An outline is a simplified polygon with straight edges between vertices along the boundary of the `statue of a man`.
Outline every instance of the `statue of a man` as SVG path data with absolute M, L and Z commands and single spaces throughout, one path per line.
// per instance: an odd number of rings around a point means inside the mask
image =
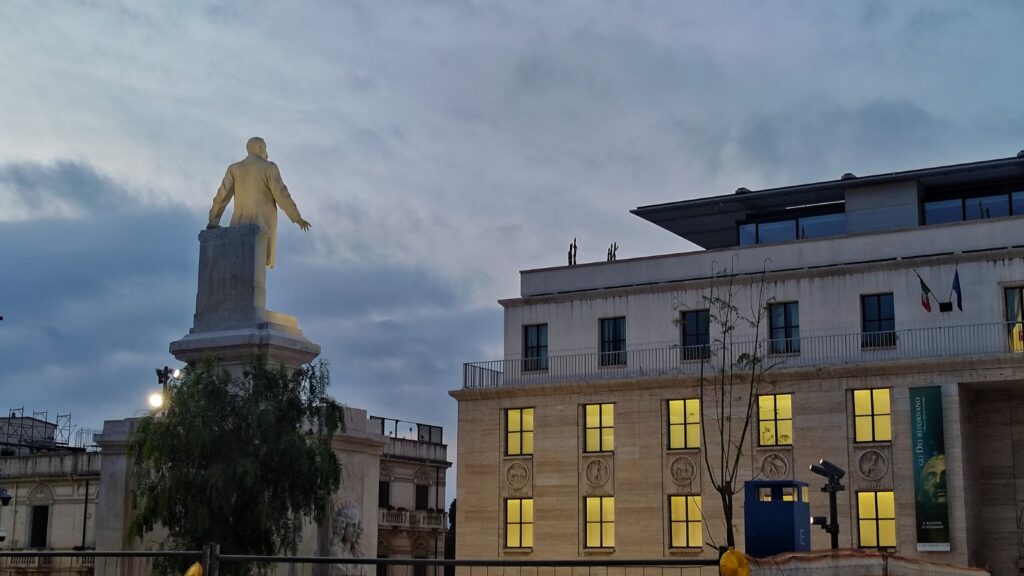
M 246 146 L 248 157 L 229 166 L 222 183 L 216 194 L 210 211 L 208 228 L 217 228 L 227 205 L 234 196 L 235 202 L 230 225 L 256 224 L 268 234 L 267 259 L 266 265 L 270 268 L 274 267 L 278 205 L 290 219 L 306 232 L 311 224 L 302 218 L 282 179 L 277 165 L 268 159 L 265 141 L 257 136 L 248 140 Z

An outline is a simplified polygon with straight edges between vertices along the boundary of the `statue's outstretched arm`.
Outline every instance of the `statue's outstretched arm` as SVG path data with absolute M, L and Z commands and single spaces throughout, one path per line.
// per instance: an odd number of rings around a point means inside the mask
M 284 211 L 291 221 L 297 224 L 303 230 L 309 230 L 310 224 L 303 219 L 282 178 L 279 170 L 276 164 L 272 164 L 269 175 L 269 187 L 278 206 Z
M 218 226 L 224 211 L 234 194 L 234 178 L 230 166 L 225 175 L 221 185 L 216 194 L 209 215 L 208 228 L 213 228 Z

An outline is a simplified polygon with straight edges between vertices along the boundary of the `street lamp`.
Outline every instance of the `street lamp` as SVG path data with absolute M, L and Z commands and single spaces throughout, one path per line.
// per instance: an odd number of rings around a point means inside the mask
M 161 391 L 152 393 L 148 398 L 148 402 L 151 408 L 155 411 L 165 407 L 167 399 L 167 387 L 170 380 L 178 380 L 182 377 L 182 372 L 179 368 L 172 369 L 166 366 L 164 367 L 155 369 L 158 381 L 161 387 Z
M 831 549 L 838 549 L 838 543 L 839 529 L 837 507 L 837 493 L 846 489 L 839 481 L 845 476 L 845 471 L 829 461 L 821 459 L 818 464 L 813 464 L 809 466 L 810 471 L 827 479 L 827 484 L 820 490 L 829 493 L 829 518 L 819 516 L 811 518 L 812 524 L 820 526 L 823 530 L 831 535 Z

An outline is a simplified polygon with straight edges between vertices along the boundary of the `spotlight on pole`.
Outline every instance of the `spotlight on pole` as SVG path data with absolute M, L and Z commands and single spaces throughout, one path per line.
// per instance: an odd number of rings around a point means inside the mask
M 810 471 L 827 479 L 827 483 L 821 490 L 829 494 L 829 517 L 812 517 L 812 524 L 820 527 L 831 536 L 831 549 L 838 549 L 839 528 L 837 506 L 837 493 L 846 489 L 839 481 L 845 476 L 845 471 L 836 465 L 824 459 L 820 459 L 818 464 L 813 464 L 808 467 Z

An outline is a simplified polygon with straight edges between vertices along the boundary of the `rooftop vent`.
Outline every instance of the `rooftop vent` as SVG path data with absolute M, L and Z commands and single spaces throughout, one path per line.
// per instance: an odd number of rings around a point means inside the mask
M 841 180 L 845 181 L 848 180 L 852 180 L 857 178 L 855 174 L 848 172 L 846 173 L 845 173 L 841 176 Z
M 1019 158 L 1024 159 L 1024 150 L 1022 150 L 1017 153 L 1017 158 Z
M 751 192 L 748 188 L 744 187 L 740 187 L 735 190 L 735 194 L 746 194 Z M 1024 153 L 1024 151 L 1021 152 Z

